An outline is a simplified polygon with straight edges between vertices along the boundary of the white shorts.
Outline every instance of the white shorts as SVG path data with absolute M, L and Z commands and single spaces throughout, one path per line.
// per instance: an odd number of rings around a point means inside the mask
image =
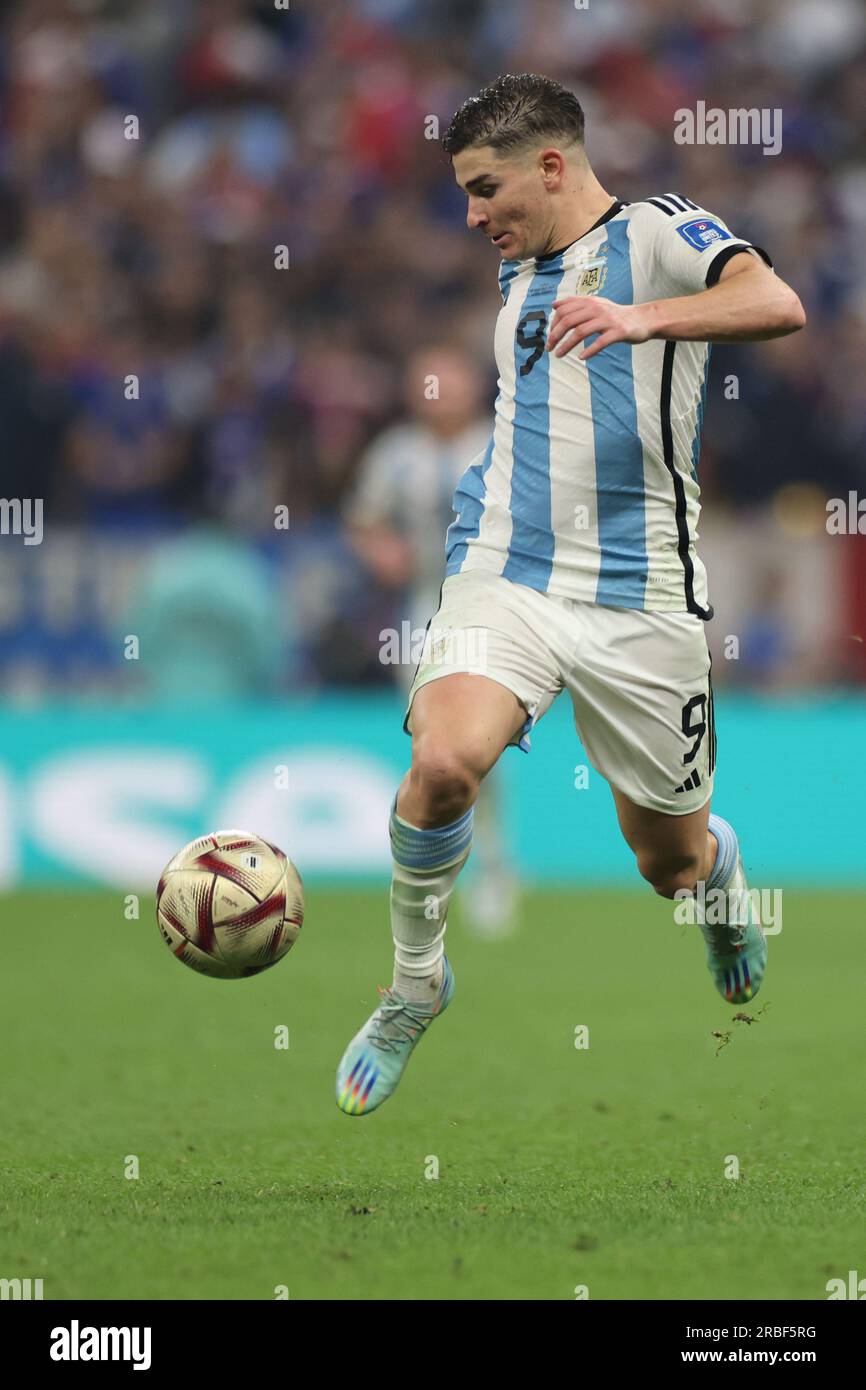
M 702 619 L 687 612 L 652 612 L 580 602 L 545 594 L 495 575 L 469 571 L 445 579 L 439 609 L 429 625 L 421 659 L 410 691 L 404 726 L 411 733 L 412 702 L 419 688 L 446 675 L 466 672 L 484 675 L 511 690 L 527 711 L 526 725 L 511 742 L 529 752 L 530 732 L 564 688 L 571 694 L 576 729 L 590 763 L 611 785 L 639 805 L 668 814 L 686 814 L 701 808 L 711 796 L 715 761 L 715 731 L 709 653 Z

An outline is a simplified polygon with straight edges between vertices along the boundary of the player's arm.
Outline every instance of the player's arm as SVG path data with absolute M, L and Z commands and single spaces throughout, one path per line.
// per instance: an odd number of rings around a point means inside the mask
M 405 536 L 388 524 L 365 524 L 349 521 L 346 528 L 348 540 L 361 561 L 380 583 L 389 588 L 401 588 L 410 582 L 414 568 L 414 557 L 411 544 Z
M 654 301 L 637 307 L 644 310 L 650 338 L 727 342 L 766 340 L 795 332 L 805 327 L 806 315 L 800 300 L 791 287 L 747 250 L 726 261 L 716 285 L 697 294 Z
M 636 305 L 617 304 L 597 296 L 575 296 L 556 301 L 547 348 L 560 357 L 591 334 L 600 334 L 596 341 L 578 355 L 584 361 L 616 342 L 642 343 L 652 339 L 661 339 L 727 342 L 766 340 L 791 333 L 804 327 L 807 318 L 796 292 L 746 249 L 727 260 L 715 285 L 698 293 L 655 300 Z

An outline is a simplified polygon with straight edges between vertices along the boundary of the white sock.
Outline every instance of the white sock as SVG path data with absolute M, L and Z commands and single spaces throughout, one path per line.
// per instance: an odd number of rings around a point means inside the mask
M 470 853 L 472 837 L 473 807 L 451 825 L 428 830 L 418 829 L 396 815 L 396 797 L 390 823 L 393 864 L 393 872 L 390 903 L 392 935 L 395 947 L 393 988 L 409 1001 L 432 1003 L 441 985 L 443 974 L 444 939 L 448 905 L 455 882 Z
M 733 876 L 737 865 L 738 847 L 737 837 L 731 825 L 719 816 L 710 814 L 707 827 L 717 840 L 718 848 L 715 862 L 707 882 L 707 888 L 727 888 Z

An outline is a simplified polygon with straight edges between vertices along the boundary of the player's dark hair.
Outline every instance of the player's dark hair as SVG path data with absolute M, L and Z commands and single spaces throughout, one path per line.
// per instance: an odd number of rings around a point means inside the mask
M 487 145 L 504 154 L 541 139 L 559 139 L 565 142 L 583 144 L 585 127 L 584 113 L 577 98 L 557 81 L 541 74 L 503 74 L 495 82 L 464 102 L 454 115 L 442 138 L 442 148 L 450 158 L 469 146 Z

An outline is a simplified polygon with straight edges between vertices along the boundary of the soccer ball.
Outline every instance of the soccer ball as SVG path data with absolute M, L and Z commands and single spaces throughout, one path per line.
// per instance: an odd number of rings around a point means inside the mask
M 237 979 L 255 975 L 277 963 L 292 947 L 303 923 L 304 903 L 302 882 L 294 865 L 281 850 L 256 835 L 238 831 L 222 831 L 198 837 L 178 852 L 164 869 L 157 888 L 157 922 L 164 941 L 175 956 L 197 972 L 216 978 Z

